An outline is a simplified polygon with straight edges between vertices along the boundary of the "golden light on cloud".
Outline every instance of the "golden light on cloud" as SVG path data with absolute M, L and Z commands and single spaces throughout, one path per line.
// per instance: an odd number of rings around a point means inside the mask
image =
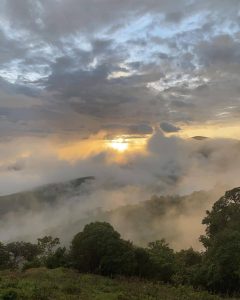
M 104 151 L 104 141 L 100 140 L 81 140 L 79 141 L 73 142 L 66 145 L 60 146 L 58 147 L 57 151 L 59 159 L 70 161 L 74 162 L 75 161 L 86 158 L 93 155 L 96 155 L 101 152 Z
M 85 159 L 88 157 L 96 155 L 102 152 L 108 152 L 107 160 L 111 161 L 120 162 L 127 160 L 128 155 L 139 152 L 144 153 L 146 148 L 147 141 L 150 136 L 144 135 L 145 136 L 125 135 L 119 135 L 113 136 L 108 138 L 102 134 L 100 135 L 95 135 L 88 139 L 73 141 L 66 144 L 58 144 L 56 149 L 58 158 L 64 160 L 74 162 L 78 160 Z
M 151 135 L 119 135 L 107 140 L 106 141 L 106 148 L 110 150 L 116 151 L 117 153 L 126 155 L 127 153 L 138 152 L 145 152 L 147 142 L 150 136 Z
M 116 138 L 118 139 L 114 139 L 110 141 L 108 145 L 109 145 L 109 147 L 120 152 L 124 152 L 124 151 L 128 150 L 129 145 L 127 141 L 122 138 Z
M 240 125 L 239 121 L 234 123 L 212 123 L 214 124 L 209 123 L 204 125 L 200 124 L 201 125 L 184 126 L 180 127 L 183 129 L 179 133 L 178 135 L 183 138 L 189 138 L 195 136 L 204 136 L 212 138 L 223 138 L 240 139 Z

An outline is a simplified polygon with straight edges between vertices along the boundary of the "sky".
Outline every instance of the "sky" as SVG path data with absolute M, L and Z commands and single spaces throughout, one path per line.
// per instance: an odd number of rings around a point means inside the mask
M 67 164 L 67 169 L 75 169 L 77 164 L 86 163 L 89 159 L 93 165 L 102 162 L 103 167 L 134 165 L 140 154 L 143 159 L 153 157 L 150 143 L 157 136 L 168 143 L 177 138 L 180 144 L 194 136 L 204 136 L 214 139 L 239 139 L 240 89 L 240 2 L 236 0 L 178 0 L 122 0 L 1 0 L 0 23 L 0 175 L 2 179 L 0 194 L 10 193 L 45 183 L 65 179 L 79 175 L 92 175 L 82 168 L 68 172 L 63 168 L 65 176 L 59 174 L 55 165 Z M 179 156 L 181 151 L 177 148 L 176 152 Z

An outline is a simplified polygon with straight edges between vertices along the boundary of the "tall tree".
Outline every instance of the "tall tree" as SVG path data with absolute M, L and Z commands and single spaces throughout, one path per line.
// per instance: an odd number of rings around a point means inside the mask
M 215 203 L 211 211 L 207 211 L 207 215 L 203 220 L 203 224 L 207 225 L 206 230 L 206 235 L 199 237 L 206 249 L 206 253 L 202 269 L 202 283 L 210 289 L 214 291 L 227 293 L 240 292 L 240 188 L 236 188 L 228 192 Z

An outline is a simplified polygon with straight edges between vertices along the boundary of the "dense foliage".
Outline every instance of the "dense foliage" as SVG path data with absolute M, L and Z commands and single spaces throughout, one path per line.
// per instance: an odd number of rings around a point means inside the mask
M 104 222 L 95 222 L 85 226 L 84 230 L 76 235 L 72 241 L 71 252 L 71 256 L 74 267 L 83 272 L 91 272 L 106 275 L 122 274 L 126 275 L 130 275 L 134 274 L 135 262 L 133 247 L 131 243 L 121 239 L 119 233 L 115 231 L 113 227 L 109 224 Z
M 96 222 L 86 225 L 83 230 L 75 235 L 69 249 L 61 247 L 59 239 L 48 236 L 38 239 L 36 244 L 24 242 L 13 242 L 5 245 L 0 242 L 0 269 L 21 269 L 25 270 L 34 267 L 41 267 L 54 268 L 63 267 L 74 268 L 83 273 L 90 273 L 108 276 L 112 277 L 118 275 L 131 276 L 178 285 L 190 285 L 196 288 L 207 289 L 215 293 L 234 294 L 240 294 L 240 188 L 227 193 L 215 203 L 211 211 L 207 211 L 207 215 L 202 222 L 206 225 L 206 235 L 199 238 L 206 249 L 205 252 L 199 253 L 191 248 L 177 252 L 170 248 L 164 239 L 152 242 L 145 248 L 135 246 L 129 241 L 123 240 L 118 232 L 108 222 Z
M 206 250 L 201 268 L 203 269 L 200 278 L 204 286 L 211 290 L 219 292 L 228 293 L 240 292 L 240 188 L 236 188 L 236 189 L 229 191 L 214 204 L 212 210 L 207 212 L 207 215 L 202 222 L 207 226 L 206 231 L 206 235 L 201 237 L 200 239 L 206 248 Z

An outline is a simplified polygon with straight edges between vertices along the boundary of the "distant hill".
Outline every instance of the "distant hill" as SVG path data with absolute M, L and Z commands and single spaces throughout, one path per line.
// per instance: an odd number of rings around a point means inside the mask
M 87 177 L 83 177 L 68 181 L 64 182 L 50 184 L 39 187 L 32 190 L 17 193 L 4 196 L 0 196 L 0 216 L 9 212 L 18 210 L 19 209 L 37 209 L 38 205 L 43 205 L 44 203 L 53 204 L 60 198 L 68 196 L 69 197 L 78 191 L 82 184 L 95 179 L 93 178 L 95 177 L 89 176 Z
M 202 234 L 204 227 L 200 224 L 203 218 L 206 210 L 211 208 L 212 204 L 223 194 L 223 188 L 210 191 L 198 191 L 186 196 L 154 196 L 149 200 L 143 198 L 139 199 L 139 203 L 134 205 L 125 205 L 111 210 L 106 207 L 102 208 L 100 201 L 98 207 L 98 199 L 93 186 L 88 184 L 94 180 L 94 177 L 88 176 L 65 182 L 50 184 L 28 191 L 0 197 L 0 213 L 2 224 L 7 227 L 0 233 L 8 238 L 7 231 L 9 227 L 16 232 L 14 239 L 32 239 L 33 235 L 30 227 L 26 230 L 21 230 L 21 227 L 14 229 L 18 225 L 20 220 L 26 225 L 29 221 L 23 222 L 24 218 L 43 218 L 44 226 L 39 227 L 38 235 L 44 234 L 48 234 L 59 237 L 64 244 L 68 244 L 70 238 L 80 231 L 88 223 L 94 221 L 105 221 L 111 223 L 121 234 L 123 238 L 131 240 L 136 244 L 145 246 L 148 242 L 163 238 L 165 238 L 176 250 L 188 246 L 199 247 L 198 236 Z M 49 219 L 49 213 L 52 219 Z
M 187 243 L 191 244 L 194 247 L 199 247 L 198 237 L 203 232 L 204 228 L 200 223 L 205 215 L 206 210 L 211 208 L 213 203 L 223 194 L 223 189 L 209 191 L 198 191 L 186 196 L 154 196 L 149 200 L 140 202 L 139 204 L 122 206 L 116 209 L 107 211 L 103 211 L 99 208 L 89 211 L 85 218 L 82 218 L 71 224 L 70 232 L 75 233 L 86 224 L 92 221 L 105 221 L 111 223 L 121 234 L 124 238 L 134 241 L 134 243 L 144 246 L 149 242 L 159 239 L 164 238 L 176 249 L 184 248 Z

